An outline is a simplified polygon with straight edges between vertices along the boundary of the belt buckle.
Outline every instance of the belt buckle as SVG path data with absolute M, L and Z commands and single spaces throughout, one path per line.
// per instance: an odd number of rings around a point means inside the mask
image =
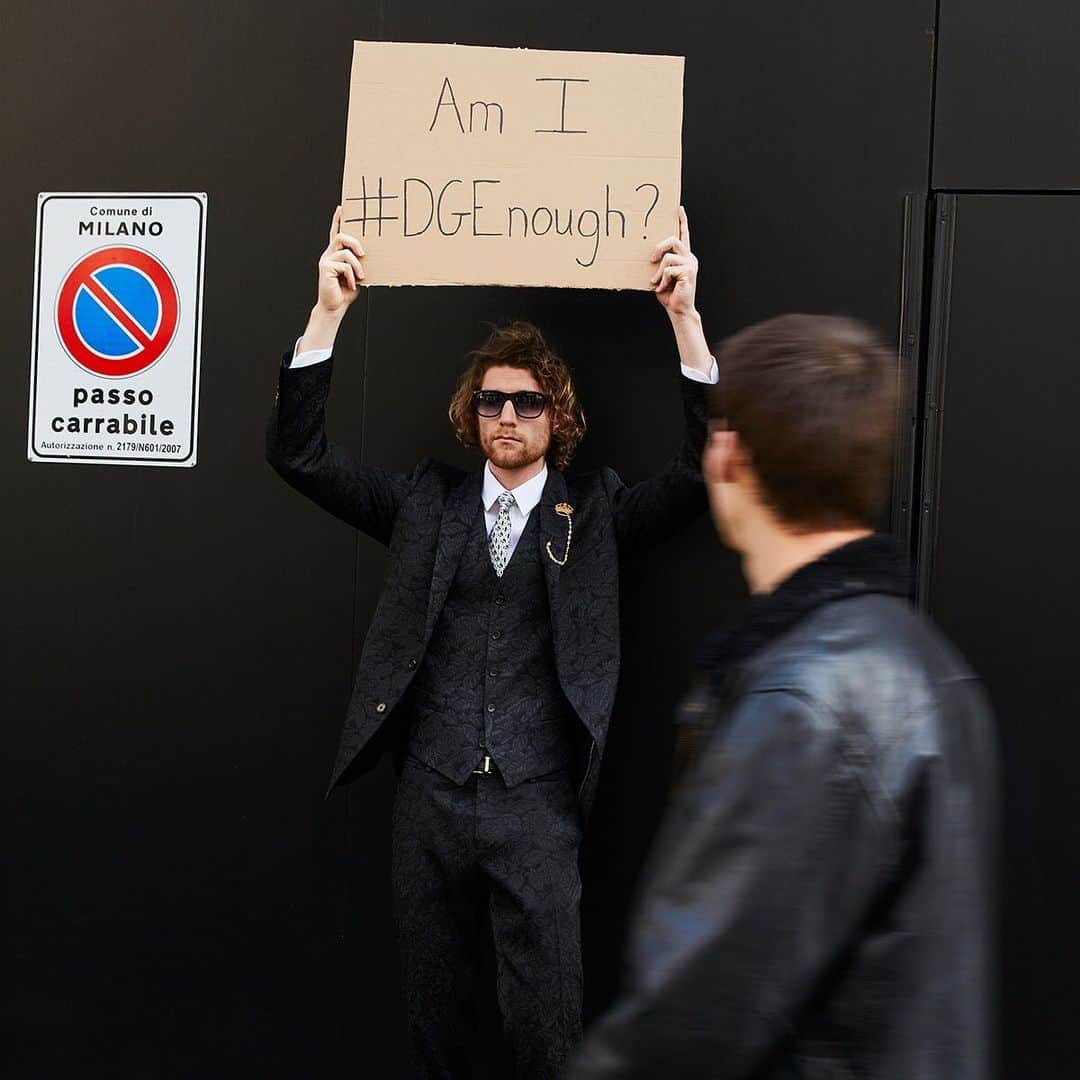
M 489 754 L 485 753 L 481 767 L 472 770 L 472 775 L 489 775 L 493 773 L 492 764 L 492 760 Z

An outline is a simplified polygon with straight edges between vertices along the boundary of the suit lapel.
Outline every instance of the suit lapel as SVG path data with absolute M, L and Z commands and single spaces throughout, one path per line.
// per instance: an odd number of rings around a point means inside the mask
M 550 608 L 555 611 L 556 589 L 560 578 L 562 567 L 552 559 L 548 552 L 548 546 L 560 560 L 566 554 L 567 520 L 556 513 L 555 505 L 567 502 L 567 490 L 564 474 L 550 467 L 541 500 L 536 511 L 540 516 L 538 533 L 540 556 L 544 568 Z
M 441 518 L 430 591 L 426 627 L 426 639 L 430 638 L 443 607 L 456 572 L 475 516 L 481 513 L 482 483 L 482 470 L 467 477 L 447 498 Z

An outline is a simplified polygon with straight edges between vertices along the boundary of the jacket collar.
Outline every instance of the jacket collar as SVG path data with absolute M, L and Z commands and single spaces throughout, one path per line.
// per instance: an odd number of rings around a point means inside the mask
M 771 593 L 753 597 L 743 617 L 708 638 L 698 663 L 709 672 L 714 685 L 721 683 L 729 672 L 820 607 L 842 599 L 873 593 L 908 597 L 910 593 L 910 573 L 892 538 L 880 533 L 842 546 L 796 571 Z
M 426 625 L 425 641 L 429 639 L 443 607 L 458 567 L 473 520 L 481 514 L 482 472 L 478 471 L 468 475 L 448 496 L 441 518 L 433 568 Z

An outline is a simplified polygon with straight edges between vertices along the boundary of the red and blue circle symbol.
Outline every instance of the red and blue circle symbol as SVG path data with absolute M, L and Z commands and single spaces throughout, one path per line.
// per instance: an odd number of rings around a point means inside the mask
M 59 337 L 68 354 L 82 369 L 106 377 L 127 377 L 142 372 L 159 360 L 171 343 L 177 329 L 179 302 L 176 284 L 163 264 L 146 252 L 132 247 L 114 246 L 94 251 L 80 260 L 67 274 L 58 293 L 56 320 Z

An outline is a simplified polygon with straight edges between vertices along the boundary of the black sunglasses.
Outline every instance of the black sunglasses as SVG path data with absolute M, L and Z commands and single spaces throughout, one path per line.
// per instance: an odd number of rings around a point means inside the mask
M 473 403 L 478 415 L 487 418 L 494 418 L 500 416 L 507 401 L 511 401 L 517 416 L 522 419 L 536 419 L 542 415 L 548 399 L 546 394 L 526 390 L 510 393 L 497 390 L 474 390 L 473 395 Z

